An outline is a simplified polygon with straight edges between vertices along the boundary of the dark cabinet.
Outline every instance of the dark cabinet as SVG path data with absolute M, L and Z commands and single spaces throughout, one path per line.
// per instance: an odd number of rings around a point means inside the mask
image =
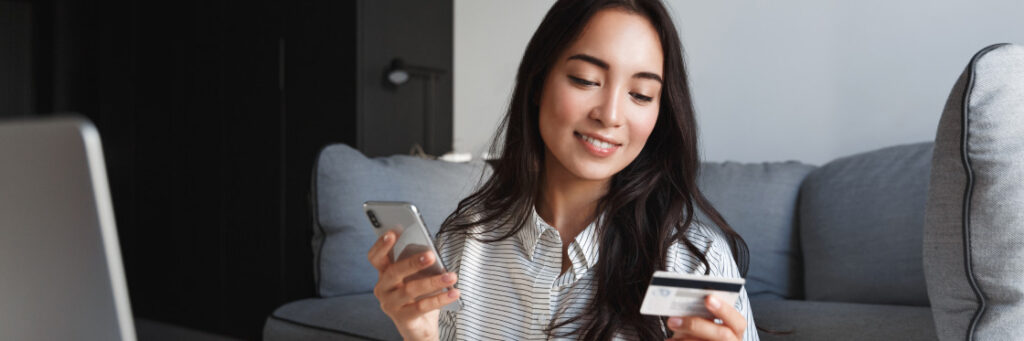
M 51 0 L 20 2 L 30 4 L 32 37 L 31 105 L 36 113 L 78 111 L 96 122 L 103 140 L 133 311 L 137 316 L 246 339 L 258 339 L 266 316 L 282 303 L 314 295 L 310 244 L 311 218 L 308 198 L 313 161 L 319 149 L 328 143 L 345 142 L 373 155 L 407 153 L 410 144 L 428 145 L 431 153 L 441 154 L 451 147 L 451 101 L 452 1 L 294 1 L 278 0 L 256 1 L 202 0 L 180 2 Z M 383 78 L 388 64 L 394 58 L 444 71 L 429 88 L 421 77 L 398 87 L 388 87 Z M 425 95 L 431 94 L 433 112 L 425 117 Z M 425 135 L 424 124 L 435 128 Z

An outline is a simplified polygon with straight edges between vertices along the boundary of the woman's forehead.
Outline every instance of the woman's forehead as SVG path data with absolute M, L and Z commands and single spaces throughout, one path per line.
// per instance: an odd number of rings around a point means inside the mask
M 661 74 L 663 66 L 663 54 L 658 32 L 647 18 L 638 14 L 619 9 L 605 9 L 595 14 L 588 22 L 578 37 L 564 52 L 561 57 L 564 63 L 569 57 L 580 54 L 592 56 L 606 62 L 610 70 L 615 69 L 626 72 L 646 71 Z

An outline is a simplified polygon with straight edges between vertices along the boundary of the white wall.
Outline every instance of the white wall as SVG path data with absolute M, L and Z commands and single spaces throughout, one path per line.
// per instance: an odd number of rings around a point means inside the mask
M 456 152 L 472 152 L 475 158 L 487 150 L 497 127 L 506 110 L 513 89 L 516 72 L 526 46 L 534 31 L 553 2 L 549 1 L 531 0 L 504 1 L 500 0 L 455 0 L 454 4 L 453 111 L 453 145 Z
M 897 144 L 932 140 L 941 110 L 951 87 L 974 52 L 993 42 L 1024 42 L 1024 3 L 1018 0 L 848 1 L 793 0 L 785 1 L 752 0 L 706 1 L 668 0 L 683 41 L 700 128 L 705 160 L 731 160 L 749 162 L 791 160 L 822 164 L 837 157 Z M 457 151 L 480 153 L 485 149 L 507 105 L 517 65 L 528 40 L 549 6 L 551 1 L 505 1 L 455 0 L 454 107 L 454 145 Z

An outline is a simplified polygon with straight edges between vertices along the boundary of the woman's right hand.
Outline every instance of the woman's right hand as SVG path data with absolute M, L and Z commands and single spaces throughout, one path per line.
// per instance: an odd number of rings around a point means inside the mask
M 369 262 L 379 271 L 378 281 L 373 291 L 381 305 L 381 309 L 390 317 L 400 333 L 405 340 L 438 340 L 439 308 L 457 300 L 459 293 L 455 288 L 417 300 L 416 298 L 452 286 L 457 280 L 455 273 L 451 272 L 439 275 L 406 281 L 406 278 L 431 265 L 436 261 L 434 254 L 429 251 L 400 260 L 392 263 L 392 250 L 398 235 L 393 231 L 389 231 L 376 241 L 368 253 Z

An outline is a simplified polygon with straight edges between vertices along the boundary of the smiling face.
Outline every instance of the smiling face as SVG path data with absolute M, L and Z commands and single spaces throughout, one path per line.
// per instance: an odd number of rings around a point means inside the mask
M 663 74 L 663 53 L 657 32 L 647 19 L 639 15 L 616 9 L 606 9 L 595 14 L 586 25 L 580 35 L 555 61 L 546 77 L 540 99 L 539 125 L 541 136 L 546 147 L 546 167 L 548 171 L 564 171 L 581 180 L 607 180 L 630 164 L 640 153 L 652 131 L 658 116 Z

